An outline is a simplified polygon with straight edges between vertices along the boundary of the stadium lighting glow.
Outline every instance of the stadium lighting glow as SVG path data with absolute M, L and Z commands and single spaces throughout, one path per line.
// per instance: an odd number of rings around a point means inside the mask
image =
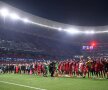
M 90 34 L 94 34 L 96 32 L 92 30 L 88 33 Z
M 9 8 L 1 8 L 0 11 L 0 17 L 1 15 L 4 19 L 5 21 L 5 17 L 7 19 L 6 17 L 8 17 L 13 20 L 19 20 L 25 23 L 28 23 L 33 24 L 38 26 L 47 28 L 56 30 L 60 31 L 64 31 L 71 34 L 88 34 L 86 35 L 92 34 L 90 35 L 95 34 L 108 33 L 108 30 L 98 31 L 92 30 L 94 29 L 90 30 L 82 31 L 76 27 L 68 28 L 66 29 L 62 27 L 58 27 L 44 24 L 43 23 L 39 23 L 34 21 L 29 20 L 28 18 L 24 18 L 20 17 L 17 13 L 12 13 L 7 9 Z
M 15 20 L 20 19 L 19 15 L 15 13 L 13 13 L 9 15 L 11 19 Z
M 25 23 L 29 23 L 31 21 L 26 18 L 25 18 L 21 20 L 25 22 Z
M 62 28 L 58 28 L 59 31 L 62 31 Z
M 104 31 L 100 31 L 100 33 L 108 33 L 108 30 Z
M 94 34 L 96 32 L 92 30 L 91 33 Z
M 77 34 L 81 32 L 75 28 L 68 28 L 70 29 L 66 29 L 65 31 L 72 34 Z
M 90 31 L 89 32 L 88 30 L 83 33 L 88 34 L 95 34 L 96 32 L 92 30 Z
M 56 27 L 54 27 L 47 25 L 35 22 L 30 21 L 30 23 L 34 24 L 39 26 L 48 28 L 58 30 L 58 28 Z
M 9 13 L 8 9 L 4 8 L 3 7 L 0 11 L 1 16 L 5 17 L 9 15 Z
M 104 33 L 108 33 L 108 31 L 106 30 L 104 31 L 97 31 L 94 33 L 99 34 Z
M 90 31 L 84 31 L 85 34 L 89 34 Z

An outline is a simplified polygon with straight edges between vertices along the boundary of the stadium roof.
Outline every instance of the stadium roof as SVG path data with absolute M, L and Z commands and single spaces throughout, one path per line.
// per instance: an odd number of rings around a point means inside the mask
M 17 17 L 18 19 L 18 16 L 14 14 L 18 14 L 20 16 L 20 20 L 25 22 L 29 22 L 30 19 L 30 23 L 28 23 L 34 26 L 32 28 L 27 24 L 28 25 L 24 25 L 24 27 L 20 30 L 20 27 L 22 23 L 19 25 L 18 26 L 14 25 L 12 26 L 14 27 L 10 27 L 10 24 L 2 24 L 4 22 L 0 21 L 0 27 L 1 29 L 2 26 L 6 29 L 10 29 L 14 31 L 14 30 L 19 32 L 20 31 L 25 33 L 33 35 L 41 36 L 47 38 L 45 37 L 50 38 L 52 38 L 56 40 L 69 42 L 73 43 L 78 42 L 76 43 L 81 43 L 93 40 L 99 40 L 99 42 L 108 42 L 107 35 L 106 33 L 108 32 L 107 29 L 108 31 L 108 26 L 88 26 L 90 27 L 86 26 L 77 26 L 66 24 L 61 23 L 50 20 L 40 17 L 33 15 L 29 13 L 23 11 L 11 6 L 11 5 L 5 3 L 0 1 L 0 10 L 6 9 L 4 10 L 4 12 L 7 8 L 8 9 L 10 13 L 11 19 L 15 19 Z M 57 32 L 63 30 L 61 29 L 66 29 L 68 33 L 74 34 L 73 35 L 69 35 L 63 33 L 65 32 L 59 32 L 59 33 Z M 75 34 L 79 31 L 76 30 L 79 30 L 85 33 L 85 35 L 74 35 Z M 98 34 L 94 35 L 94 32 L 97 31 L 101 33 L 104 33 L 104 35 L 102 34 Z M 42 27 L 40 31 L 38 30 L 40 32 L 38 32 L 35 30 L 38 28 L 39 28 Z M 5 18 L 8 19 L 5 21 L 9 21 L 11 24 L 11 20 L 9 18 Z M 37 32 L 34 33 L 32 31 L 32 34 L 31 33 L 31 29 L 32 29 Z M 1 15 L 0 17 L 0 20 L 2 19 Z M 93 35 L 88 35 L 89 33 Z M 43 27 L 43 31 L 42 29 Z M 28 30 L 29 28 L 30 30 Z M 71 31 L 72 29 L 72 33 Z M 40 27 L 37 27 L 38 26 Z M 23 30 L 24 29 L 26 30 Z
M 88 33 L 93 34 L 96 32 L 99 33 L 104 33 L 108 32 L 108 30 L 107 32 L 108 26 L 77 26 L 73 25 L 65 24 L 50 20 L 40 17 L 33 15 L 29 13 L 23 11 L 11 6 L 11 5 L 5 3 L 0 1 L 0 9 L 7 8 L 5 9 L 9 9 L 10 13 L 15 15 L 13 16 L 15 17 L 16 12 L 21 18 L 22 19 L 24 20 L 22 21 L 28 22 L 29 19 L 31 23 L 36 25 L 39 26 L 51 29 L 51 30 L 55 30 L 54 29 L 61 31 L 62 30 L 69 32 L 70 34 L 71 32 L 75 34 L 79 32 L 80 33 L 81 32 L 86 34 L 90 34 Z

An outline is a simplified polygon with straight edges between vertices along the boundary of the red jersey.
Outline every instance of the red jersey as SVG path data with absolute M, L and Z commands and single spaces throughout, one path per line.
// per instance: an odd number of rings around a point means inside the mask
M 73 63 L 69 63 L 69 71 L 72 71 L 72 67 Z
M 41 64 L 38 64 L 37 70 L 40 71 L 41 71 Z
M 19 69 L 18 65 L 17 67 L 16 65 L 16 73 L 18 73 Z
M 99 70 L 99 64 L 97 62 L 95 65 L 95 71 L 98 72 Z
M 65 71 L 69 71 L 69 63 L 66 63 L 65 66 Z
M 78 72 L 79 66 L 78 62 L 75 67 L 75 71 Z
M 58 66 L 58 70 L 61 71 L 62 70 L 62 66 L 61 62 Z

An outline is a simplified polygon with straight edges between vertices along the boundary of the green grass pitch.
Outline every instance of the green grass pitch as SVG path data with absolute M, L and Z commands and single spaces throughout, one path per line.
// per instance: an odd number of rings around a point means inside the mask
M 33 75 L 22 75 L 16 74 L 18 75 L 14 74 L 0 74 L 0 90 L 108 90 L 108 80 L 106 79 L 96 80 L 96 79 L 80 78 L 61 78 L 53 77 L 55 78 L 47 77 L 41 77 Z

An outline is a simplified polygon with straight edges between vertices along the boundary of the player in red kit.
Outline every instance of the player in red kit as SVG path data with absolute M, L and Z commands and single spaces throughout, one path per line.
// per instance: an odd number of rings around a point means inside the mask
M 16 69 L 16 73 L 18 73 L 19 72 L 19 68 L 17 64 Z
M 99 71 L 99 61 L 96 61 L 95 66 L 95 70 L 96 76 L 98 79 L 99 75 L 98 77 Z
M 75 68 L 76 64 L 77 63 L 73 62 L 72 69 L 72 76 L 75 76 Z
M 58 69 L 60 76 L 62 75 L 62 69 L 63 63 L 61 62 L 59 62 Z
M 76 63 L 75 70 L 77 78 L 79 75 L 79 63 Z
M 69 64 L 69 74 L 72 78 L 72 67 L 73 63 L 71 61 Z
M 37 70 L 39 77 L 41 74 L 41 63 L 38 63 Z
M 65 74 L 69 74 L 69 62 L 66 62 L 65 65 Z
M 87 65 L 85 64 L 83 64 L 83 78 L 85 78 L 88 71 Z

